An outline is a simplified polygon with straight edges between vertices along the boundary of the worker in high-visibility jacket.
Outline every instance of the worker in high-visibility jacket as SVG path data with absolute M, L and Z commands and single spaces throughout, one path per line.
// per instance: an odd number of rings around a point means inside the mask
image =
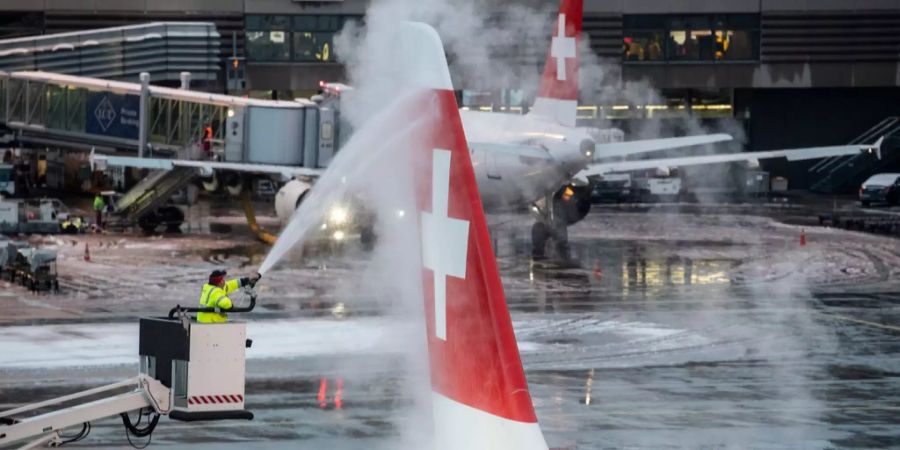
M 259 274 L 251 278 L 245 277 L 237 279 L 225 280 L 227 272 L 223 270 L 214 270 L 209 277 L 208 283 L 203 286 L 200 301 L 200 307 L 205 308 L 214 308 L 217 312 L 198 312 L 197 319 L 199 323 L 223 323 L 227 322 L 227 315 L 225 311 L 230 310 L 233 306 L 232 301 L 228 298 L 228 294 L 237 291 L 239 288 L 250 285 L 252 287 L 260 278 Z
M 95 196 L 93 202 L 93 208 L 95 212 L 95 222 L 97 227 L 102 229 L 103 225 L 103 213 L 107 206 L 105 201 L 103 197 L 99 191 Z

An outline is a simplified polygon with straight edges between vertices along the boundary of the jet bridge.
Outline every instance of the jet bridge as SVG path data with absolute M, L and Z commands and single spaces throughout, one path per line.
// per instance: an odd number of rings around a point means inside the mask
M 262 100 L 150 85 L 146 76 L 140 84 L 52 73 L 51 72 L 0 72 L 0 127 L 5 128 L 11 139 L 23 145 L 89 150 L 101 153 L 247 164 L 263 164 L 289 167 L 320 168 L 327 165 L 334 153 L 339 137 L 334 122 L 339 116 L 330 107 L 306 100 L 282 101 Z M 123 200 L 131 199 L 140 204 L 126 201 L 117 203 L 117 215 L 132 222 L 159 205 L 192 180 L 197 170 L 170 176 L 147 176 L 164 184 L 140 183 Z
M 181 89 L 44 72 L 0 72 L 0 122 L 21 141 L 64 147 L 96 148 L 111 151 L 135 151 L 139 154 L 194 159 L 207 158 L 230 162 L 277 164 L 308 167 L 320 167 L 326 164 L 333 152 L 333 136 L 329 133 L 320 137 L 319 107 L 316 103 L 304 100 L 288 101 L 261 100 Z

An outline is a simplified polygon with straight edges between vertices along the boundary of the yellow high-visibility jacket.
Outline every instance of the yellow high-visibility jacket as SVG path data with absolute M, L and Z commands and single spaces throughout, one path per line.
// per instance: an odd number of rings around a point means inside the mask
M 206 283 L 203 287 L 200 300 L 200 307 L 215 308 L 219 308 L 222 312 L 198 312 L 197 321 L 201 323 L 223 323 L 227 322 L 227 315 L 224 311 L 228 310 L 232 308 L 232 301 L 226 296 L 242 287 L 239 279 L 233 279 L 226 282 L 224 288 Z

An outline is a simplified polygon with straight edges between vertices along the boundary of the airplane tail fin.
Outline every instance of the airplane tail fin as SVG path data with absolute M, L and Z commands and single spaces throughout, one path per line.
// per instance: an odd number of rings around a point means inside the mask
M 564 126 L 575 126 L 579 86 L 579 47 L 581 38 L 583 11 L 583 0 L 561 0 L 559 12 L 555 22 L 551 41 L 537 98 L 531 110 L 533 114 L 555 120 Z
M 425 24 L 414 23 L 401 26 L 402 42 L 415 43 L 415 53 L 399 53 L 415 59 L 419 70 L 429 76 L 420 76 L 418 81 L 429 91 L 425 104 L 432 113 L 414 150 L 415 191 L 422 249 L 422 279 L 433 401 L 436 449 L 473 449 L 546 450 L 547 446 L 537 422 L 519 354 L 492 248 L 468 149 L 441 42 L 436 32 Z

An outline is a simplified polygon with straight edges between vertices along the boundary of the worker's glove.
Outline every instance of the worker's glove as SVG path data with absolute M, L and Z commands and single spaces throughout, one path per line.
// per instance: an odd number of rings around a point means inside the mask
M 241 279 L 240 277 L 240 283 L 241 287 L 244 287 L 250 285 L 250 278 L 246 277 L 242 277 Z

